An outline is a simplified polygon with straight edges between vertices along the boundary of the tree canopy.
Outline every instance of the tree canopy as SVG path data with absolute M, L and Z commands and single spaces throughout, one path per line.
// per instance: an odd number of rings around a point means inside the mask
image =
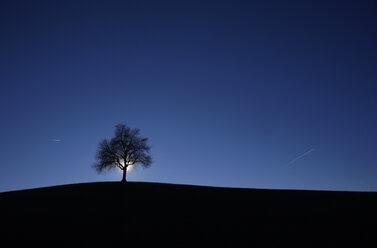
M 132 129 L 123 124 L 118 124 L 115 128 L 114 137 L 109 141 L 105 139 L 99 143 L 95 157 L 96 161 L 93 166 L 99 174 L 105 170 L 114 169 L 119 169 L 123 171 L 122 183 L 126 181 L 126 175 L 127 171 L 130 167 L 139 165 L 145 168 L 149 167 L 152 163 L 152 159 L 150 155 L 150 147 L 147 143 L 148 139 L 140 136 L 140 130 L 136 128 Z

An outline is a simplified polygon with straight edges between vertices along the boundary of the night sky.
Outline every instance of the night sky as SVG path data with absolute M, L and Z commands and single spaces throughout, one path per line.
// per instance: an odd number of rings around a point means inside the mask
M 0 191 L 4 191 L 72 183 L 121 180 L 121 173 L 116 171 L 100 175 L 91 167 L 98 143 L 105 138 L 112 138 L 115 124 L 124 123 L 133 128 L 140 128 L 142 136 L 148 137 L 154 162 L 149 169 L 136 169 L 128 175 L 128 181 L 143 181 L 253 188 L 339 190 L 377 190 L 377 3 L 373 1 L 317 1 L 203 1 L 0 1 Z

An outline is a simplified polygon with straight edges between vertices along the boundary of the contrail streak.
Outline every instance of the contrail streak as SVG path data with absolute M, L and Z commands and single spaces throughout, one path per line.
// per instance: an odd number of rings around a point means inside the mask
M 311 153 L 316 150 L 313 148 L 309 150 L 299 156 L 295 158 L 287 164 L 290 165 L 294 163 L 298 160 Z
M 51 141 L 56 142 L 60 142 L 62 140 L 58 139 L 51 139 Z

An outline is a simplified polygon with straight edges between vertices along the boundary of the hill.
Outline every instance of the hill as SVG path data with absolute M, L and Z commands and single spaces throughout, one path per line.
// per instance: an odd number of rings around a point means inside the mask
M 58 186 L 0 193 L 1 223 L 1 242 L 26 242 L 30 244 L 44 242 L 87 245 L 88 244 L 136 244 L 140 246 L 149 245 L 196 246 L 252 246 L 258 244 L 265 246 L 287 245 L 304 246 L 312 245 L 333 246 L 355 244 L 376 244 L 376 226 L 377 192 L 352 192 L 250 189 L 228 188 L 152 183 L 131 182 L 124 185 L 118 182 L 102 182 Z

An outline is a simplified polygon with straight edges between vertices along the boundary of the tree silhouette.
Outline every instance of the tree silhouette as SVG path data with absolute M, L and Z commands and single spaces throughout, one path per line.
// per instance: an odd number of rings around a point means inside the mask
M 124 124 L 120 124 L 115 126 L 115 133 L 113 138 L 109 141 L 105 139 L 98 144 L 98 148 L 95 157 L 96 161 L 93 166 L 99 174 L 105 170 L 116 169 L 118 168 L 123 171 L 123 176 L 121 182 L 126 182 L 126 178 L 127 170 L 132 166 L 140 165 L 146 168 L 150 166 L 152 162 L 151 156 L 149 155 L 150 147 L 147 143 L 148 139 L 139 136 L 140 130 L 138 129 L 131 129 Z

